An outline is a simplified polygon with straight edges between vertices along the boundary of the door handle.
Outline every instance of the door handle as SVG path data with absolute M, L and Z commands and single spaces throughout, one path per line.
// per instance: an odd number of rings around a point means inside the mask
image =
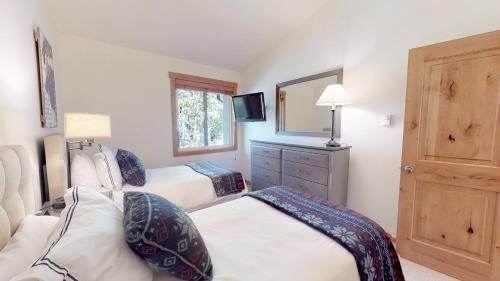
M 406 165 L 405 167 L 404 165 L 404 169 L 403 167 L 405 173 L 410 174 L 412 174 L 414 172 L 414 168 L 412 166 L 408 165 Z

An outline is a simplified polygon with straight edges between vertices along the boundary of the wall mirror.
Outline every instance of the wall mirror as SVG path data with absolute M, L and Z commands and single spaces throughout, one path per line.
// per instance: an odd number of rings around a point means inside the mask
M 331 134 L 332 118 L 331 107 L 325 106 L 317 106 L 316 102 L 328 85 L 335 84 L 342 84 L 343 76 L 343 69 L 339 68 L 334 70 L 293 80 L 280 83 L 276 85 L 276 133 L 280 135 L 312 136 L 319 137 L 329 137 Z M 341 106 L 338 106 L 335 111 L 335 136 L 340 138 L 340 126 Z

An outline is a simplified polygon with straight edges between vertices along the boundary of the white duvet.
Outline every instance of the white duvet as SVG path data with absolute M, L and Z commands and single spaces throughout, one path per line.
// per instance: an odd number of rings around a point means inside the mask
M 184 210 L 189 212 L 207 207 L 225 201 L 229 201 L 238 198 L 247 191 L 246 187 L 243 192 L 222 197 L 217 197 L 211 179 L 195 171 L 191 168 L 186 166 L 175 166 L 148 170 L 148 177 L 146 185 L 142 187 L 135 187 L 128 185 L 124 185 L 122 191 L 113 191 L 113 196 L 116 203 L 121 207 L 123 202 L 123 192 L 132 191 L 148 192 L 162 196 L 175 204 Z
M 360 281 L 354 257 L 346 250 L 331 239 L 301 222 L 253 198 L 243 197 L 243 198 L 188 214 L 193 220 L 201 234 L 209 251 L 214 267 L 214 281 Z M 180 280 L 165 274 L 156 274 L 154 281 L 167 281 Z
M 214 269 L 214 276 L 213 281 L 359 281 L 356 264 L 353 256 L 338 244 L 326 236 L 297 220 L 288 216 L 260 201 L 249 197 L 243 198 L 198 211 L 189 214 L 196 225 L 205 242 L 211 257 Z M 181 280 L 164 273 L 156 273 L 153 281 L 176 281 Z M 132 276 L 140 270 L 130 266 L 124 273 L 128 276 Z M 124 249 L 114 249 L 113 255 Z M 100 208 L 89 211 L 101 212 Z M 42 246 L 35 250 L 42 251 Z M 70 255 L 75 253 L 69 249 Z M 49 229 L 56 226 L 48 225 Z

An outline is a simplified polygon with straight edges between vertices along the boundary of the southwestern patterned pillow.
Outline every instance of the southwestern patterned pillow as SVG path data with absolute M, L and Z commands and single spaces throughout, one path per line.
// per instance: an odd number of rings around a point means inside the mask
M 175 205 L 164 198 L 154 194 L 139 192 L 125 192 L 124 197 L 124 227 L 128 245 L 152 267 L 160 271 L 169 273 L 174 276 L 188 281 L 211 280 L 213 276 L 211 260 L 208 251 L 200 234 L 189 216 Z
M 143 164 L 138 157 L 131 152 L 122 149 L 118 149 L 116 156 L 117 161 L 123 178 L 125 182 L 133 186 L 144 186 L 146 182 L 146 172 L 145 168 Z

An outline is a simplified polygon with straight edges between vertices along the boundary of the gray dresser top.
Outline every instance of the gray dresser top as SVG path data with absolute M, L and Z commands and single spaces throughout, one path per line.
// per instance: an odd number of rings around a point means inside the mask
M 285 140 L 269 139 L 264 139 L 260 140 L 254 139 L 249 140 L 253 143 L 261 143 L 277 145 L 284 145 L 305 148 L 321 150 L 330 151 L 336 151 L 340 150 L 349 149 L 351 148 L 351 146 L 346 144 L 342 144 L 342 146 L 338 147 L 327 147 L 324 143 L 320 143 L 310 142 L 299 140 L 283 139 Z

